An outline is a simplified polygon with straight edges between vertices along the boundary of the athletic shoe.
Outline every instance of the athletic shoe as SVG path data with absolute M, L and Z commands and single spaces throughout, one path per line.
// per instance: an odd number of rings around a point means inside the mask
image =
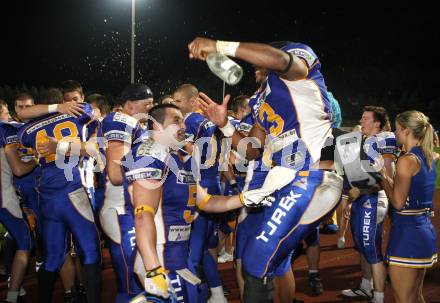
M 233 261 L 233 255 L 226 252 L 225 252 L 219 256 L 218 259 L 218 263 L 222 263 L 231 262 Z
M 342 290 L 341 294 L 344 296 L 354 298 L 365 298 L 369 300 L 373 298 L 372 290 L 368 290 L 364 289 L 359 286 L 355 288 Z
M 85 287 L 81 284 L 77 286 L 76 290 L 77 296 L 80 302 L 82 302 L 86 303 L 87 301 L 87 297 Z
M 308 277 L 309 283 L 309 285 L 312 291 L 313 295 L 318 296 L 322 294 L 324 290 L 323 285 L 318 272 L 316 273 L 309 273 L 309 279 Z
M 36 261 L 35 264 L 35 271 L 38 272 L 41 267 L 43 263 L 44 262 L 40 262 Z
M 64 303 L 79 303 L 79 301 L 76 295 L 76 292 L 72 291 L 73 292 L 65 293 L 64 296 Z
M 19 292 L 19 297 L 23 297 L 24 296 L 28 293 L 26 291 L 21 285 Z M 8 288 L 8 290 L 10 286 L 10 282 L 11 278 L 9 275 L 8 280 L 8 284 L 7 282 Z
M 339 239 L 338 237 L 337 246 L 340 249 L 344 249 L 345 247 L 345 239 L 344 237 L 340 237 Z
M 224 296 L 229 296 L 231 292 L 228 287 L 227 288 L 224 284 L 223 287 L 222 285 L 223 289 Z

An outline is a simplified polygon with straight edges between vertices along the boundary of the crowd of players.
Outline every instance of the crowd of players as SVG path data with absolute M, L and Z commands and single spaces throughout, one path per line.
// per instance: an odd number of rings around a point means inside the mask
M 344 296 L 364 298 L 371 302 L 384 302 L 385 279 L 388 271 L 396 302 L 423 302 L 422 287 L 425 270 L 437 261 L 436 235 L 431 222 L 436 175 L 435 163 L 437 155 L 433 152 L 434 132 L 428 118 L 422 112 L 408 111 L 397 115 L 394 134 L 385 108 L 377 106 L 365 106 L 360 122 L 361 132 L 349 133 L 338 128 L 338 118 L 321 72 L 321 63 L 311 48 L 303 43 L 277 42 L 270 45 L 219 41 L 197 38 L 188 45 L 190 59 L 205 60 L 208 54 L 216 52 L 243 60 L 255 66 L 255 75 L 258 89 L 251 97 L 241 96 L 216 102 L 191 84 L 182 85 L 156 102 L 150 88 L 144 84 L 129 84 L 121 94 L 122 104 L 108 113 L 105 98 L 97 93 L 85 98 L 81 84 L 71 80 L 63 82 L 60 89 L 49 89 L 40 104 L 35 104 L 31 95 L 22 92 L 15 99 L 15 118 L 10 118 L 6 102 L 0 102 L 1 178 L 0 220 L 15 243 L 15 253 L 8 267 L 11 277 L 6 302 L 18 302 L 21 286 L 33 249 L 38 262 L 38 302 L 51 302 L 55 281 L 59 273 L 65 292 L 65 302 L 101 302 L 101 239 L 106 239 L 118 283 L 118 292 L 114 302 L 227 302 L 217 266 L 218 241 L 234 233 L 234 259 L 241 300 L 245 302 L 297 302 L 291 263 L 305 241 L 309 268 L 309 285 L 317 296 L 325 290 L 319 275 L 319 227 L 341 204 L 350 224 L 355 246 L 361 257 L 362 279 L 357 288 L 341 290 Z M 392 222 L 386 253 L 382 253 L 382 224 L 388 213 Z M 341 235 L 338 245 L 342 247 L 345 239 Z

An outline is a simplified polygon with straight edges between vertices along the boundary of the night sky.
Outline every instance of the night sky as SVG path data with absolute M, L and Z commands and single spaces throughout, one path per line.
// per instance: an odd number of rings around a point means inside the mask
M 348 8 L 312 5 L 317 1 L 306 5 L 299 1 L 289 1 L 241 2 L 237 1 L 137 0 L 136 79 L 152 87 L 157 95 L 168 92 L 181 83 L 192 82 L 215 97 L 220 96 L 222 83 L 210 73 L 205 63 L 190 61 L 187 56 L 186 46 L 196 35 L 234 41 L 268 42 L 276 40 L 291 40 L 309 44 L 319 56 L 328 87 L 341 99 L 361 98 L 389 96 L 389 100 L 399 102 L 404 94 L 426 105 L 440 100 L 436 90 L 440 83 L 437 72 L 439 48 L 439 27 L 435 9 L 420 5 L 417 9 L 406 7 L 389 7 L 371 4 Z M 41 1 L 0 1 L 0 29 L 2 54 L 0 58 L 0 85 L 20 86 L 24 83 L 28 86 L 53 86 L 66 79 L 75 79 L 80 81 L 88 92 L 104 92 L 118 95 L 123 87 L 129 82 L 130 68 L 130 38 L 131 0 L 45 0 Z M 233 93 L 251 93 L 255 88 L 252 69 L 243 62 L 246 73 L 242 82 L 236 87 L 227 89 Z

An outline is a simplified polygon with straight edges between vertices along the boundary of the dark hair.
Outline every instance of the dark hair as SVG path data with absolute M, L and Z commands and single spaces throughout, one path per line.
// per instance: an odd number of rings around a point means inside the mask
M 121 95 L 122 101 L 124 103 L 127 101 L 133 101 L 142 100 L 150 98 L 153 98 L 153 93 L 151 89 L 145 84 L 139 83 L 133 83 L 135 84 L 130 84 L 126 86 Z
M 81 85 L 78 81 L 72 80 L 67 80 L 61 83 L 61 85 L 60 90 L 61 88 L 62 94 L 64 94 L 70 92 L 76 91 L 80 93 L 82 95 L 84 95 L 82 86 Z
M 14 101 L 15 103 L 14 104 L 16 105 L 16 101 L 20 100 L 21 101 L 28 100 L 28 99 L 32 100 L 33 103 L 34 101 L 34 100 L 33 96 L 26 92 L 22 92 L 18 93 L 15 97 L 15 101 Z
M 109 111 L 108 106 L 107 106 L 105 97 L 102 95 L 97 93 L 89 95 L 86 99 L 86 102 L 90 104 L 95 103 L 96 105 L 96 107 L 98 107 L 102 115 L 104 115 L 108 113 Z
M 56 88 L 49 88 L 42 93 L 41 98 L 39 103 L 42 104 L 59 104 L 63 102 L 63 94 L 60 89 Z
M 373 114 L 373 120 L 376 122 L 380 122 L 380 128 L 381 130 L 386 126 L 389 121 L 389 117 L 385 108 L 378 106 L 366 106 L 363 108 L 363 112 L 372 112 Z
M 176 109 L 180 111 L 179 107 L 173 104 L 168 104 L 164 103 L 166 104 L 160 104 L 155 106 L 151 108 L 148 114 L 152 119 L 148 119 L 148 129 L 153 129 L 154 122 L 156 121 L 161 124 L 164 122 L 165 116 L 165 112 L 167 108 Z
M 232 112 L 237 113 L 239 109 L 245 107 L 248 103 L 249 97 L 245 95 L 240 95 L 236 97 L 229 103 L 229 110 L 234 111 Z

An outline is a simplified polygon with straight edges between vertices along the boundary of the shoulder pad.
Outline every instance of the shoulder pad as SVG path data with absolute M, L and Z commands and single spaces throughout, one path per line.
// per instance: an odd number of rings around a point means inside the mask
M 167 156 L 168 156 L 168 152 L 163 147 L 151 140 L 146 140 L 141 143 L 137 149 L 136 153 L 136 157 L 145 157 L 149 156 L 164 162 Z
M 137 124 L 138 121 L 134 118 L 130 116 L 120 112 L 116 112 L 113 117 L 113 121 L 123 123 L 133 128 L 135 128 Z

